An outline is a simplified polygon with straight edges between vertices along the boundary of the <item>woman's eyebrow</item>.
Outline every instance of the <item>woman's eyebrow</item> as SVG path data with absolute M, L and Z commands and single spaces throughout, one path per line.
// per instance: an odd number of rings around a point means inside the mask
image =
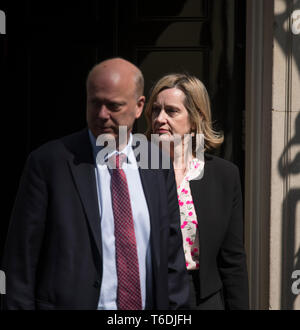
M 175 105 L 171 104 L 167 104 L 163 107 L 168 108 L 173 108 L 179 110 L 181 110 L 181 108 Z

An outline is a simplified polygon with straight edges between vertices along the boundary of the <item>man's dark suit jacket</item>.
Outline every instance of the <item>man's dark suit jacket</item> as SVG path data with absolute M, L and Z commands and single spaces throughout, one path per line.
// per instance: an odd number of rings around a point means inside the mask
M 239 170 L 234 164 L 218 157 L 207 154 L 205 154 L 205 161 L 204 174 L 201 180 L 190 181 L 190 185 L 191 191 L 199 226 L 200 262 L 199 277 L 200 275 L 200 298 L 205 299 L 221 289 L 223 290 L 225 306 L 226 309 L 249 309 L 248 292 L 248 279 L 245 253 L 243 239 L 243 204 L 240 183 Z
M 46 144 L 30 154 L 24 169 L 11 220 L 3 260 L 3 269 L 6 273 L 7 283 L 4 309 L 97 309 L 102 277 L 102 252 L 100 220 L 96 187 L 94 160 L 87 129 L 80 132 Z M 182 243 L 176 186 L 173 170 L 155 170 L 139 169 L 142 183 L 150 215 L 153 283 L 153 302 L 150 309 L 178 309 L 188 307 L 189 290 Z

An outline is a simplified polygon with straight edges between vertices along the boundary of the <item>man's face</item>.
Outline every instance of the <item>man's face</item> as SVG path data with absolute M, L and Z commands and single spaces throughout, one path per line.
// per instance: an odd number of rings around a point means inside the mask
M 142 95 L 139 99 L 136 95 L 136 88 L 133 73 L 125 75 L 118 72 L 107 71 L 101 72 L 101 71 L 91 76 L 87 89 L 87 120 L 88 126 L 96 138 L 101 134 L 111 134 L 116 140 L 119 136 L 119 126 L 127 126 L 127 137 L 132 130 L 134 122 L 141 115 L 143 108 L 145 99 Z

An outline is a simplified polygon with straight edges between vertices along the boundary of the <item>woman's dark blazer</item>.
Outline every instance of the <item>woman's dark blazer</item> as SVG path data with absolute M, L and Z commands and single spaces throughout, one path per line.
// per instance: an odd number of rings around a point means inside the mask
M 248 279 L 244 246 L 243 215 L 243 205 L 239 172 L 238 168 L 230 162 L 215 156 L 205 154 L 205 159 L 204 174 L 201 180 L 194 180 L 190 182 L 191 191 L 198 220 L 199 227 L 200 257 L 200 298 L 203 299 L 222 289 L 224 297 L 225 309 L 249 309 L 248 294 Z

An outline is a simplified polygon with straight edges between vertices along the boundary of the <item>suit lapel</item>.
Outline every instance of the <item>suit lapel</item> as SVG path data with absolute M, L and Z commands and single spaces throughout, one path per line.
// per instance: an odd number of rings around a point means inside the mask
M 156 204 L 154 200 L 155 196 L 155 191 L 153 185 L 155 181 L 153 175 L 153 171 L 148 169 L 143 169 L 139 168 L 140 175 L 143 188 L 148 208 L 150 220 L 151 232 L 151 238 L 150 236 L 151 244 L 152 258 L 155 262 L 154 272 L 156 272 L 159 266 L 160 262 L 160 243 L 159 239 L 160 235 L 160 227 L 158 221 L 157 222 L 158 217 Z
M 154 270 L 154 276 L 156 276 L 160 262 L 160 225 L 158 222 L 159 217 L 158 213 L 157 204 L 154 199 L 157 198 L 157 194 L 155 192 L 155 185 L 156 177 L 154 174 L 156 170 L 151 170 L 151 145 L 148 141 L 147 148 L 148 146 L 148 169 L 143 168 L 139 167 L 139 171 L 143 189 L 148 208 L 150 220 L 150 225 L 151 229 L 150 234 L 151 249 L 152 257 L 152 263 Z M 137 164 L 139 164 L 141 154 L 140 156 L 139 152 L 136 156 Z M 134 142 L 132 147 L 134 151 L 138 144 Z
M 85 211 L 90 229 L 100 256 L 102 255 L 101 230 L 99 209 L 97 192 L 95 174 L 95 168 L 92 150 L 87 129 L 78 138 L 78 140 L 70 144 L 71 153 L 75 156 L 69 159 L 69 164 L 74 180 L 76 186 Z

